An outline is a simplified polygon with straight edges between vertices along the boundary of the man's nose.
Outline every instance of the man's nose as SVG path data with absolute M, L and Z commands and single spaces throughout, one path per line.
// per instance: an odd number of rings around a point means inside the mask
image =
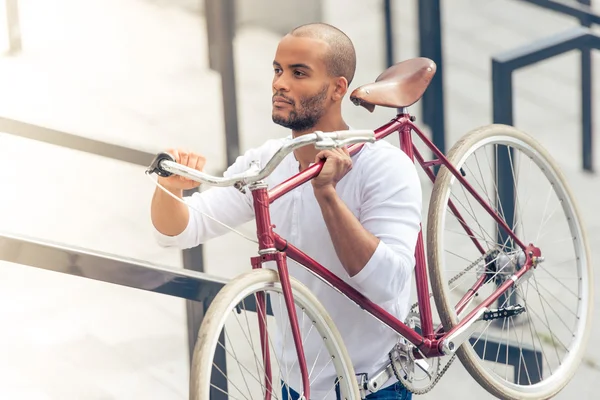
M 274 77 L 273 82 L 273 88 L 276 92 L 283 91 L 289 91 L 289 86 L 287 80 L 284 76 L 284 74 L 280 74 L 282 75 L 276 76 Z

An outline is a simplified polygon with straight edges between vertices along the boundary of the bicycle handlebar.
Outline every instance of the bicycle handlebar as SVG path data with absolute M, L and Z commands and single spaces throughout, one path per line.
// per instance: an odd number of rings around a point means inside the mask
M 245 171 L 227 178 L 214 176 L 177 163 L 171 154 L 163 152 L 159 152 L 145 172 L 149 174 L 155 173 L 160 176 L 165 177 L 173 175 L 179 175 L 197 182 L 221 187 L 234 186 L 239 189 L 249 184 L 262 180 L 271 173 L 287 155 L 296 149 L 314 143 L 317 149 L 322 150 L 345 146 L 350 144 L 368 142 L 376 142 L 374 130 L 348 130 L 344 131 L 323 132 L 318 131 L 295 138 L 286 143 L 276 152 L 263 169 L 259 167 L 257 161 L 252 161 L 250 167 Z

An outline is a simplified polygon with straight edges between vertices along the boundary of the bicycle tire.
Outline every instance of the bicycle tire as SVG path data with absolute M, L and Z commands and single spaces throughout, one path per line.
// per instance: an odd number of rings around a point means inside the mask
M 480 148 L 489 143 L 502 145 L 507 143 L 521 150 L 537 164 L 551 183 L 551 186 L 556 192 L 564 212 L 571 220 L 567 223 L 573 235 L 575 251 L 579 251 L 577 267 L 580 274 L 580 294 L 582 303 L 578 305 L 581 314 L 577 327 L 576 338 L 565 363 L 561 365 L 556 374 L 535 384 L 523 385 L 506 382 L 486 370 L 480 358 L 468 341 L 459 347 L 456 352 L 463 365 L 474 379 L 491 394 L 504 399 L 536 399 L 553 397 L 570 381 L 581 361 L 590 335 L 593 303 L 593 279 L 588 242 L 576 203 L 565 179 L 556 163 L 544 148 L 531 137 L 511 126 L 492 124 L 474 130 L 468 133 L 452 147 L 447 156 L 449 162 L 458 169 L 465 163 L 468 157 Z M 445 213 L 452 185 L 461 185 L 451 172 L 443 165 L 438 174 L 432 192 L 428 216 L 427 236 L 428 254 L 428 265 L 434 299 L 442 324 L 447 331 L 457 324 L 458 319 L 448 291 L 448 276 L 444 276 L 444 226 L 446 222 Z M 532 340 L 535 345 L 535 339 L 532 332 Z
M 218 339 L 224 326 L 226 315 L 248 296 L 266 289 L 273 291 L 281 291 L 278 272 L 270 269 L 257 269 L 243 274 L 230 281 L 217 295 L 208 309 L 198 334 L 198 338 L 194 349 L 190 379 L 190 400 L 204 400 L 209 398 L 211 382 L 210 377 L 214 355 L 218 344 Z M 346 349 L 342 338 L 333 321 L 325 309 L 313 294 L 302 284 L 294 278 L 290 278 L 295 303 L 303 308 L 311 318 L 322 338 L 333 362 L 340 384 L 340 390 L 343 398 L 349 400 L 360 399 L 357 382 L 351 360 Z

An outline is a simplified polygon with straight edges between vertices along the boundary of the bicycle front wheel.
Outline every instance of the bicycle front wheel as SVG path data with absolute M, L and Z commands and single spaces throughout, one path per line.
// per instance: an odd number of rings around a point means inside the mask
M 541 250 L 543 259 L 531 272 L 500 297 L 495 307 L 502 309 L 516 305 L 523 306 L 521 314 L 488 321 L 456 351 L 467 371 L 489 392 L 502 399 L 536 399 L 552 397 L 568 383 L 581 361 L 591 328 L 593 281 L 587 240 L 575 202 L 564 177 L 551 157 L 534 139 L 512 127 L 501 125 L 491 125 L 469 132 L 449 151 L 448 158 L 470 185 L 506 223 L 524 245 L 532 244 Z M 525 254 L 446 167 L 441 167 L 433 189 L 428 218 L 427 236 L 429 268 L 434 299 L 446 332 L 524 266 Z M 457 306 L 474 287 L 476 294 L 463 310 L 457 313 Z
M 294 391 L 302 396 L 302 386 L 293 338 L 278 273 L 269 269 L 252 270 L 234 279 L 221 290 L 210 305 L 199 331 L 196 345 L 194 349 L 190 381 L 190 400 L 219 399 L 275 399 L 290 398 Z M 352 364 L 341 337 L 332 320 L 325 309 L 311 292 L 294 278 L 290 278 L 293 296 L 309 374 L 311 398 L 335 399 L 338 390 L 342 399 L 353 400 L 360 398 Z M 265 304 L 263 299 L 268 299 L 266 322 L 262 313 L 257 312 L 257 304 Z M 259 319 L 267 325 L 261 333 Z M 318 381 L 318 387 L 312 387 Z

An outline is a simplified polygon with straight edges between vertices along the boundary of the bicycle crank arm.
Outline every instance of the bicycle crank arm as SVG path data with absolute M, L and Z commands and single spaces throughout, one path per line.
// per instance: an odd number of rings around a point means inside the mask
M 483 307 L 472 317 L 473 318 L 442 341 L 442 352 L 446 355 L 450 355 L 454 353 L 458 347 L 468 340 L 477 329 L 485 322 L 483 316 L 488 311 L 488 307 Z
M 477 312 L 472 319 L 455 332 L 442 341 L 442 352 L 446 355 L 452 354 L 460 345 L 471 337 L 473 333 L 481 324 L 495 319 L 508 318 L 518 315 L 526 311 L 524 307 L 517 303 L 516 305 L 505 307 L 498 309 L 489 309 L 484 307 Z

